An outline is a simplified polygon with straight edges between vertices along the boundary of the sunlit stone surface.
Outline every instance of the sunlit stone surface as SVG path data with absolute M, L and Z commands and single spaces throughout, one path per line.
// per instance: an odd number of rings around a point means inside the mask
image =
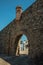
M 11 64 L 7 62 L 7 61 L 2 58 L 0 58 L 0 65 L 11 65 Z

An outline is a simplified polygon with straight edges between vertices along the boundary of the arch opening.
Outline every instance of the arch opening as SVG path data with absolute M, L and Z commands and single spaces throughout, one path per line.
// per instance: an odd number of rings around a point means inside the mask
M 16 42 L 17 40 L 16 51 L 16 55 L 28 55 L 29 50 L 28 43 L 28 39 L 26 35 L 25 34 L 21 34 L 23 35 L 18 36 Z

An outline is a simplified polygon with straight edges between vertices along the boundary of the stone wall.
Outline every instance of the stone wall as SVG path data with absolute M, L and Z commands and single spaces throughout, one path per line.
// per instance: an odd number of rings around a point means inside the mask
M 0 49 L 1 47 L 0 53 L 3 53 L 9 55 L 15 55 L 16 53 L 17 44 L 19 40 L 23 33 L 24 34 L 27 36 L 28 40 L 29 48 L 30 48 L 29 53 L 30 51 L 29 55 L 32 57 L 36 55 L 37 54 L 38 56 L 40 52 L 43 52 L 43 0 L 37 0 L 34 4 L 29 7 L 31 8 L 28 8 L 23 12 L 19 21 L 15 19 L 16 20 L 14 20 L 6 27 L 0 32 Z

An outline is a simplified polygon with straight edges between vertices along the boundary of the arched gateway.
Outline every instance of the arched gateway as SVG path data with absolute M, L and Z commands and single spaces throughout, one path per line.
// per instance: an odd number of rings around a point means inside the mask
M 23 41 L 22 42 L 21 38 L 24 34 L 20 34 L 19 37 L 18 35 L 15 41 L 16 47 L 16 55 L 28 55 L 29 53 L 29 48 L 28 39 Z M 26 37 L 27 39 L 27 36 L 25 35 Z
M 36 54 L 39 55 L 39 53 L 43 52 L 43 0 L 38 0 L 33 4 L 31 4 L 33 5 L 29 7 L 31 8 L 27 8 L 23 13 L 21 8 L 19 5 L 16 9 L 16 19 L 14 20 L 0 32 L 0 53 L 9 55 L 13 56 L 17 54 L 17 50 L 18 42 L 21 36 L 24 34 L 27 36 L 28 40 L 28 54 L 30 57 L 34 57 Z M 19 55 L 19 52 L 18 53 Z

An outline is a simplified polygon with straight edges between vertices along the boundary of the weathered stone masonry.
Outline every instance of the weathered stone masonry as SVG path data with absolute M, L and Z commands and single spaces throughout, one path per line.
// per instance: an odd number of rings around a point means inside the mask
M 23 33 L 24 34 L 27 36 L 28 40 L 29 48 L 30 48 L 29 55 L 32 57 L 36 55 L 36 54 L 39 55 L 39 53 L 43 52 L 43 0 L 37 0 L 35 3 L 30 6 L 30 8 L 27 8 L 21 15 L 21 16 L 20 20 L 15 20 L 17 19 L 14 20 L 0 32 L 0 53 L 6 54 L 9 55 L 15 55 L 16 53 L 17 44 L 19 40 Z

